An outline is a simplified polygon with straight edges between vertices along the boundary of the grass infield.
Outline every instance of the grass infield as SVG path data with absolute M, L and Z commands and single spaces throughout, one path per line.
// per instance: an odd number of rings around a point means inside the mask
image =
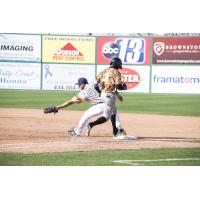
M 4 153 L 0 153 L 0 166 L 28 166 L 32 165 L 41 166 L 61 166 L 65 165 L 72 166 L 121 166 L 129 165 L 162 166 L 162 165 L 166 166 L 170 165 L 175 166 L 181 165 L 182 166 L 200 166 L 200 148 L 190 148 L 184 149 L 178 148 L 176 149 L 148 149 L 126 150 L 93 151 L 91 152 L 75 152 L 28 154 Z M 117 102 L 119 112 L 140 113 L 158 114 L 167 115 L 194 116 L 200 116 L 200 95 L 189 95 L 145 94 L 136 94 L 124 93 L 124 103 Z M 46 107 L 60 104 L 77 94 L 77 92 L 42 91 L 12 90 L 0 90 L 0 107 L 5 108 L 31 108 L 42 109 Z M 85 110 L 90 107 L 90 103 L 81 103 L 83 104 L 74 105 L 66 109 L 75 110 Z M 122 162 L 125 160 L 130 162 Z M 170 159 L 168 160 L 162 160 L 164 159 Z
M 200 116 L 200 105 L 199 107 L 200 99 L 200 95 L 175 95 L 169 94 L 171 95 L 163 94 L 137 94 L 123 93 L 124 99 L 123 103 L 117 101 L 117 105 L 119 110 L 119 112 L 140 113 L 156 114 L 169 115 L 192 116 Z M 0 90 L 0 107 L 5 108 L 34 108 L 41 109 L 45 107 L 56 105 L 60 104 L 77 94 L 77 92 L 69 92 L 49 91 L 11 90 Z M 77 104 L 65 109 L 74 110 L 85 110 L 90 107 L 90 104 L 86 102 L 86 103 Z
M 111 150 L 99 151 L 77 152 L 51 153 L 43 153 L 27 154 L 5 153 L 0 153 L 0 165 L 3 166 L 132 166 L 136 165 L 147 166 L 200 166 L 200 148 L 180 148 L 175 149 L 147 149 L 125 150 Z M 120 160 L 122 163 L 115 162 Z M 127 160 L 130 162 L 122 162 Z

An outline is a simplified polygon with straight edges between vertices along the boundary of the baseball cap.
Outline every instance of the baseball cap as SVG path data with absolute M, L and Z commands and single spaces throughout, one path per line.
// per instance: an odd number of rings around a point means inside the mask
M 78 79 L 78 83 L 76 83 L 76 85 L 87 84 L 88 84 L 88 82 L 86 78 L 82 77 Z

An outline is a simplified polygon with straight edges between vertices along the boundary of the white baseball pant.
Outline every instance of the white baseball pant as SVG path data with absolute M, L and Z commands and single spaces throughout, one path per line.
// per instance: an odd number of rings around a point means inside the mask
M 80 135 L 82 130 L 86 124 L 87 124 L 89 119 L 98 115 L 103 115 L 104 117 L 109 119 L 110 118 L 112 114 L 116 114 L 116 127 L 119 128 L 121 127 L 121 123 L 119 117 L 116 106 L 112 107 L 112 109 L 109 108 L 107 104 L 103 103 L 98 104 L 94 105 L 87 110 L 81 118 L 77 127 L 74 128 L 75 133 L 79 135 Z

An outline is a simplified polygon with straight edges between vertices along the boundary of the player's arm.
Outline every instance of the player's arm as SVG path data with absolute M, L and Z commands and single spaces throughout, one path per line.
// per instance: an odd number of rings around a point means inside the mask
M 119 90 L 127 90 L 127 85 L 126 84 L 122 82 L 121 75 L 119 72 L 118 73 L 115 79 L 116 88 Z
M 72 99 L 65 102 L 64 103 L 57 106 L 55 106 L 58 110 L 64 108 L 71 106 L 71 105 L 75 104 L 75 101 L 73 99 L 72 97 Z
M 116 87 L 118 90 L 127 90 L 127 86 L 124 82 L 123 84 L 117 84 Z
M 58 110 L 63 108 L 68 107 L 76 103 L 78 104 L 82 102 L 83 100 L 78 97 L 80 96 L 74 96 L 73 98 L 65 102 L 64 103 L 57 106 L 53 106 L 45 108 L 44 109 L 44 113 L 54 113 L 54 114 L 58 112 Z
M 101 94 L 100 83 L 99 82 L 95 82 L 94 84 L 94 88 L 99 94 L 100 95 Z
M 116 95 L 118 100 L 122 102 L 123 102 L 123 96 L 122 95 L 117 92 L 119 91 L 116 91 Z
M 96 76 L 96 82 L 94 86 L 95 90 L 100 94 L 101 94 L 102 89 L 105 87 L 103 81 L 103 77 L 106 70 L 107 69 L 103 70 Z
M 67 101 L 60 105 L 56 106 L 56 107 L 58 110 L 64 108 L 68 107 L 74 104 L 78 104 L 85 100 L 84 97 L 85 96 L 80 95 L 76 95 L 78 96 L 75 96 L 71 99 Z

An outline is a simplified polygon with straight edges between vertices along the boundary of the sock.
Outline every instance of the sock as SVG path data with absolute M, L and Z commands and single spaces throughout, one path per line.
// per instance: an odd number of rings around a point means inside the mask
M 115 114 L 111 116 L 111 120 L 113 129 L 113 135 L 117 135 L 118 131 L 118 130 L 116 126 L 116 114 Z
M 91 128 L 94 126 L 105 123 L 107 121 L 105 117 L 101 117 L 99 118 L 95 121 L 94 122 L 90 122 L 89 124 Z

